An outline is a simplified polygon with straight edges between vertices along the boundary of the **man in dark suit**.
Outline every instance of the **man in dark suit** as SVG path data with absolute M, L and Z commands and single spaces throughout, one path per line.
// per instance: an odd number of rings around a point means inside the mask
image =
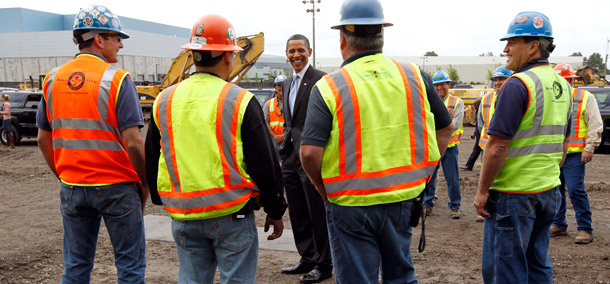
M 296 33 L 287 40 L 286 49 L 286 55 L 294 70 L 294 74 L 286 79 L 283 84 L 284 95 L 283 100 L 285 115 L 284 142 L 280 149 L 280 154 L 282 161 L 282 170 L 289 209 L 289 214 L 297 249 L 301 257 L 300 261 L 294 266 L 282 268 L 282 273 L 289 274 L 305 274 L 300 279 L 300 283 L 317 283 L 332 276 L 332 264 L 326 223 L 324 202 L 304 171 L 299 158 L 299 151 L 301 143 L 301 134 L 305 121 L 310 92 L 315 84 L 325 73 L 314 68 L 307 63 L 312 52 L 307 37 Z

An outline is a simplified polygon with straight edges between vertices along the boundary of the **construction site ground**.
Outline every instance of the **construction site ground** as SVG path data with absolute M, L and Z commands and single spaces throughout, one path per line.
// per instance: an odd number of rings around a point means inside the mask
M 62 221 L 59 206 L 59 182 L 50 172 L 37 147 L 35 139 L 25 139 L 16 149 L 0 151 L 0 283 L 59 283 L 62 271 Z M 426 226 L 427 247 L 423 253 L 417 253 L 417 244 L 420 234 L 420 226 L 413 229 L 412 255 L 416 273 L 420 283 L 482 283 L 480 264 L 483 224 L 475 222 L 475 213 L 472 203 L 476 190 L 480 168 L 476 166 L 474 171 L 460 171 L 460 181 L 462 192 L 462 217 L 458 220 L 451 219 L 447 205 L 447 187 L 441 174 L 437 191 L 438 199 L 432 216 L 427 219 Z M 594 241 L 587 245 L 576 245 L 573 240 L 577 233 L 574 212 L 568 200 L 568 227 L 569 236 L 552 238 L 549 251 L 553 264 L 555 283 L 610 283 L 610 154 L 606 153 L 596 153 L 591 163 L 587 165 L 586 183 L 593 215 Z M 178 261 L 174 242 L 149 240 L 147 244 L 147 264 L 146 277 L 147 283 L 157 284 L 176 283 L 178 272 Z M 282 275 L 279 268 L 295 264 L 300 259 L 293 247 L 286 250 L 260 248 L 257 275 L 257 283 L 298 283 L 299 275 Z M 116 283 L 116 271 L 112 249 L 106 230 L 102 224 L 92 276 L 92 283 Z M 465 139 L 459 147 L 459 161 L 462 166 L 470 154 L 474 141 L 469 138 L 473 131 L 473 127 L 465 127 L 464 132 Z M 149 202 L 144 214 L 154 216 L 167 216 L 164 209 Z M 257 226 L 263 226 L 264 215 L 260 210 L 257 214 Z M 284 219 L 286 228 L 291 229 L 287 214 Z M 322 283 L 336 283 L 332 278 Z

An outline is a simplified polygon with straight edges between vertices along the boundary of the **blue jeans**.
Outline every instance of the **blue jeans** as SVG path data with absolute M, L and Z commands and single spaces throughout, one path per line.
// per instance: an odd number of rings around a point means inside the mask
M 487 209 L 492 218 L 485 218 L 482 257 L 482 271 L 484 282 L 488 284 L 509 283 L 552 283 L 553 279 L 552 263 L 548 255 L 548 250 L 550 238 L 550 226 L 555 216 L 561 198 L 557 187 L 550 190 L 536 194 L 517 194 L 503 193 L 492 190 L 487 203 Z
M 106 226 L 114 250 L 115 262 L 117 269 L 118 283 L 145 283 L 145 270 L 146 266 L 144 226 L 138 187 L 135 183 L 123 183 L 105 186 L 73 186 L 61 183 L 60 193 L 64 232 L 63 247 L 63 254 L 64 270 L 62 276 L 61 283 L 89 283 L 94 262 L 97 240 L 102 217 Z
M 460 208 L 461 199 L 459 178 L 458 165 L 458 146 L 454 147 L 448 148 L 440 160 L 444 175 L 448 185 L 448 195 L 450 200 L 448 206 L 452 211 Z M 435 186 L 438 169 L 432 177 L 429 183 L 428 191 L 425 195 L 424 200 L 425 201 L 424 206 L 427 208 L 431 208 L 434 206 Z
M 330 240 L 331 250 L 334 265 L 337 283 L 378 283 L 379 270 L 381 267 L 382 283 L 417 283 L 412 262 L 410 248 L 412 234 L 409 222 L 413 208 L 413 199 L 401 202 L 369 206 L 355 207 L 337 205 L 326 201 L 327 222 Z
M 217 266 L 220 271 L 220 283 L 233 283 L 238 284 L 256 283 L 256 272 L 258 253 L 258 240 L 253 213 L 248 213 L 245 218 L 236 218 L 231 215 L 208 219 L 186 221 L 172 220 L 172 233 L 175 241 L 180 264 L 179 269 L 178 283 L 213 283 Z
M 567 185 L 567 187 L 570 199 L 573 206 L 578 227 L 577 228 L 578 231 L 584 231 L 591 234 L 593 230 L 590 205 L 587 192 L 585 190 L 584 177 L 585 179 L 585 165 L 581 161 L 582 153 L 574 153 L 566 155 L 565 160 L 561 168 L 561 173 L 560 178 L 562 183 L 559 189 L 562 197 L 560 206 L 554 221 L 553 225 L 566 230 L 568 226 L 566 219 L 566 199 L 565 190 Z

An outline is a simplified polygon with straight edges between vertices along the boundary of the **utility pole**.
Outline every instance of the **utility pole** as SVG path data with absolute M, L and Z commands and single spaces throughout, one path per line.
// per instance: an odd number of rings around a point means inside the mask
M 607 38 L 607 43 L 605 59 L 604 68 L 604 78 L 605 80 L 608 64 L 608 57 L 610 41 L 610 38 Z
M 315 57 L 316 51 L 316 46 L 315 41 L 316 43 L 315 34 L 315 13 L 320 12 L 320 8 L 316 9 L 315 6 L 316 1 L 319 5 L 321 2 L 321 0 L 303 0 L 302 3 L 304 4 L 311 3 L 312 7 L 312 9 L 307 9 L 306 12 L 308 13 L 312 13 L 312 19 L 313 39 L 313 66 L 315 69 L 316 65 L 316 55 Z

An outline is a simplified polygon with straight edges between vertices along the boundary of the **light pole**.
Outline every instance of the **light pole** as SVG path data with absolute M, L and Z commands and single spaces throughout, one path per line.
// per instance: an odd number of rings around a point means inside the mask
M 610 38 L 607 38 L 607 42 L 606 53 L 604 67 L 604 80 L 605 78 L 607 70 L 608 58 L 608 57 L 610 41 Z
M 421 57 L 423 63 L 422 68 L 423 72 L 426 72 L 425 68 L 425 64 L 427 60 L 427 56 L 422 56 L 424 57 Z
M 313 39 L 313 66 L 315 69 L 316 65 L 316 59 L 315 55 L 316 51 L 316 46 L 315 41 L 316 43 L 315 34 L 315 14 L 316 12 L 320 12 L 320 8 L 316 9 L 315 6 L 316 1 L 318 4 L 321 3 L 321 0 L 303 0 L 302 3 L 304 4 L 311 3 L 312 5 L 312 9 L 307 9 L 306 12 L 311 13 L 312 13 L 312 19 Z

